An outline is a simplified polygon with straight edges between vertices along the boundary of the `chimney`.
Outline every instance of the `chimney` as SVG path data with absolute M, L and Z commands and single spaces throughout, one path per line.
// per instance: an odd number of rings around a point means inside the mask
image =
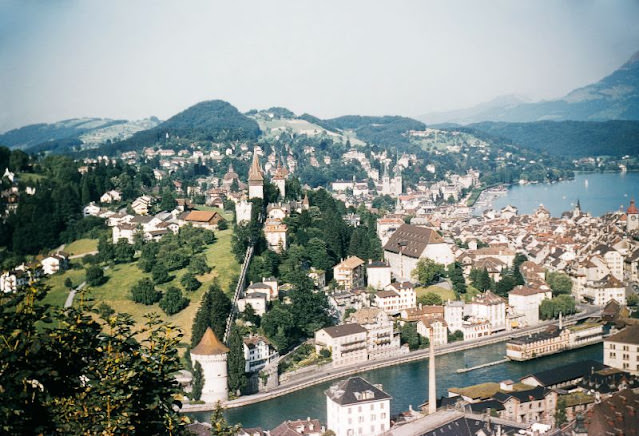
M 434 345 L 434 341 L 431 340 L 429 346 L 429 414 L 432 414 L 436 412 L 436 381 L 435 360 Z M 434 332 L 431 326 L 430 338 L 434 338 Z

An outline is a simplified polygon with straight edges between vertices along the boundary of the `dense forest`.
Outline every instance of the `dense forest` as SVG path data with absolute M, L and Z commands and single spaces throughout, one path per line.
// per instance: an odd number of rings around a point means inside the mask
M 470 129 L 510 140 L 514 144 L 537 151 L 546 152 L 555 156 L 574 158 L 590 156 L 611 156 L 620 157 L 626 155 L 635 156 L 639 154 L 639 121 L 624 121 L 619 120 L 600 122 L 563 121 L 557 122 L 549 121 L 522 123 L 486 122 L 469 125 Z

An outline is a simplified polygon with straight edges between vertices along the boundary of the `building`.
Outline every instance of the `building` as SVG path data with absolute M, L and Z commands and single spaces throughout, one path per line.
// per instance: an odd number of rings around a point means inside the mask
M 554 419 L 557 403 L 557 393 L 550 389 L 539 386 L 529 390 L 508 392 L 497 392 L 492 398 L 502 404 L 505 409 L 499 413 L 501 418 L 521 423 L 530 424 L 537 422 L 549 425 L 554 425 Z
M 265 221 L 264 229 L 264 233 L 268 249 L 277 253 L 281 253 L 287 249 L 287 225 L 277 219 L 269 219 Z
M 335 432 L 335 436 L 373 436 L 382 434 L 390 429 L 390 403 L 391 397 L 381 389 L 379 385 L 375 386 L 360 377 L 352 377 L 331 386 L 325 393 L 327 400 L 327 428 Z
M 42 270 L 45 275 L 51 275 L 57 273 L 58 271 L 67 269 L 69 265 L 67 253 L 62 252 L 58 252 L 54 254 L 45 258 L 41 262 Z
M 288 420 L 282 423 L 267 433 L 270 436 L 320 436 L 325 433 L 325 428 L 323 427 L 318 419 L 307 418 L 307 419 L 294 420 L 292 421 Z
M 639 229 L 639 209 L 635 205 L 635 200 L 633 199 L 630 204 L 626 212 L 627 218 L 626 225 L 627 231 L 634 231 Z
M 245 372 L 258 372 L 271 362 L 279 358 L 279 353 L 265 337 L 258 335 L 243 338 L 243 349 L 246 366 L 245 367 Z
M 531 359 L 593 344 L 601 341 L 603 337 L 603 329 L 601 324 L 597 323 L 582 323 L 564 328 L 553 326 L 548 327 L 547 330 L 524 337 L 512 339 L 506 343 L 506 357 L 512 360 L 523 361 Z
M 190 351 L 191 360 L 194 365 L 197 361 L 201 366 L 204 380 L 204 384 L 202 388 L 201 400 L 207 403 L 214 403 L 218 401 L 225 401 L 228 399 L 227 372 L 227 354 L 229 350 L 225 345 L 218 340 L 212 329 L 208 327 L 198 345 Z
M 391 271 L 390 267 L 387 262 L 378 261 L 374 261 L 370 260 L 366 266 L 367 284 L 377 290 L 383 289 L 391 283 Z
M 604 364 L 619 369 L 636 374 L 639 374 L 639 325 L 626 326 L 622 331 L 604 339 Z
M 487 291 L 478 295 L 465 305 L 464 314 L 480 320 L 487 320 L 490 325 L 491 332 L 500 331 L 506 329 L 506 304 L 504 299 L 495 294 L 490 291 Z
M 392 273 L 397 279 L 410 279 L 413 271 L 416 267 L 419 259 L 430 259 L 437 263 L 445 265 L 451 264 L 456 260 L 449 244 L 445 242 L 441 236 L 433 229 L 406 224 L 402 224 L 392 235 L 384 247 L 384 256 L 386 260 L 390 265 Z
M 287 175 L 288 177 L 288 172 L 285 167 L 284 168 L 279 162 L 274 175 L 272 181 L 275 184 L 279 191 L 281 200 L 285 198 L 286 190 L 285 190 Z
M 365 273 L 364 270 L 364 261 L 356 256 L 351 256 L 334 266 L 334 278 L 340 288 L 347 290 L 364 286 Z
M 252 164 L 249 170 L 248 176 L 249 192 L 249 199 L 256 198 L 264 199 L 263 187 L 264 181 L 263 173 L 261 168 L 257 154 L 257 150 L 254 150 Z
M 149 209 L 152 203 L 152 197 L 144 195 L 134 200 L 132 204 L 131 203 L 131 207 L 135 212 L 136 214 L 141 215 L 146 215 L 149 213 Z
M 236 223 L 241 224 L 246 223 L 251 221 L 252 211 L 252 203 L 245 200 L 247 199 L 243 199 L 235 204 L 235 209 Z
M 394 325 L 392 318 L 385 312 L 379 308 L 369 307 L 364 307 L 355 312 L 346 320 L 351 323 L 356 323 L 367 329 L 367 349 L 368 359 L 372 360 L 394 356 L 400 352 L 401 348 L 399 332 L 395 332 L 393 327 Z
M 509 292 L 508 297 L 508 303 L 514 312 L 523 316 L 520 321 L 525 321 L 525 325 L 530 326 L 535 325 L 539 323 L 539 308 L 543 300 L 552 298 L 552 291 L 549 289 L 543 289 L 538 287 L 518 286 Z
M 616 300 L 620 305 L 626 305 L 626 291 L 623 283 L 612 275 L 608 274 L 600 280 L 589 282 L 585 285 L 581 294 L 586 300 L 590 300 L 595 305 L 604 306 L 612 300 Z
M 461 301 L 448 301 L 444 306 L 444 320 L 446 321 L 450 333 L 454 333 L 456 331 L 461 331 L 463 321 L 465 304 Z
M 443 318 L 436 318 L 422 317 L 417 322 L 417 333 L 426 338 L 432 343 L 437 346 L 447 344 L 448 342 L 448 327 Z
M 384 290 L 378 291 L 375 295 L 375 305 L 386 312 L 391 314 L 395 314 L 404 309 L 413 308 L 416 306 L 416 293 L 412 282 L 394 282 L 386 286 Z
M 639 406 L 639 394 L 630 389 L 625 389 L 615 393 L 610 397 L 594 405 L 587 415 L 585 423 L 589 435 L 614 435 L 635 436 L 639 436 L 639 427 L 637 424 L 637 409 Z
M 519 436 L 529 427 L 524 424 L 498 418 L 485 413 L 462 412 L 458 410 L 447 410 L 441 409 L 436 412 L 401 425 L 396 425 L 388 432 L 388 436 L 413 436 L 417 435 L 424 436 Z
M 356 323 L 352 323 L 329 327 L 315 331 L 315 346 L 318 353 L 323 348 L 327 349 L 331 352 L 332 362 L 332 366 L 339 366 L 353 364 L 367 360 L 368 356 L 367 345 L 367 329 Z
M 558 367 L 554 367 L 551 369 L 534 373 L 521 378 L 520 380 L 523 384 L 535 387 L 539 386 L 554 389 L 563 389 L 568 390 L 574 387 L 586 376 L 606 368 L 605 364 L 592 360 L 583 360 Z
M 220 222 L 225 220 L 217 211 L 205 211 L 195 210 L 190 212 L 185 216 L 184 221 L 188 224 L 190 224 L 194 226 L 211 230 L 216 230 Z

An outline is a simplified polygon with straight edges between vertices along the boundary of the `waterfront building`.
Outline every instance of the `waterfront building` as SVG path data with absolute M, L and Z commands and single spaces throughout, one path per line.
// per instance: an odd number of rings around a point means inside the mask
M 390 429 L 390 403 L 391 397 L 383 391 L 380 385 L 374 385 L 359 377 L 352 377 L 331 386 L 325 393 L 327 401 L 327 429 L 334 431 L 336 436 L 373 436 L 382 434 Z
M 602 341 L 603 335 L 603 329 L 601 324 L 597 323 L 585 323 L 558 329 L 556 326 L 550 326 L 547 330 L 524 337 L 512 339 L 506 344 L 507 356 L 510 360 L 523 361 L 533 359 L 542 356 L 561 352 L 570 349 L 578 348 L 596 343 Z
M 581 292 L 581 296 L 586 299 L 591 301 L 593 305 L 604 306 L 608 303 L 613 300 L 617 301 L 619 304 L 626 305 L 626 294 L 625 285 L 619 280 L 612 275 L 608 274 L 600 280 L 588 282 L 586 284 Z
M 604 339 L 604 363 L 609 366 L 627 371 L 635 374 L 639 374 L 639 325 L 632 325 L 626 327 L 621 331 Z
M 552 426 L 554 425 L 554 419 L 557 403 L 557 393 L 553 390 L 538 386 L 533 389 L 513 392 L 498 392 L 492 398 L 502 404 L 505 409 L 498 414 L 501 418 L 526 424 L 530 424 L 538 422 Z
M 374 261 L 370 260 L 366 266 L 367 284 L 377 290 L 381 290 L 391 283 L 391 271 L 390 267 L 387 262 L 378 261 Z
M 256 198 L 263 199 L 264 197 L 263 187 L 264 181 L 263 173 L 260 165 L 256 149 L 253 154 L 253 158 L 251 167 L 250 167 L 248 175 L 249 193 L 248 192 L 249 199 Z
M 315 346 L 318 353 L 324 348 L 331 352 L 332 366 L 341 366 L 366 361 L 368 357 L 367 346 L 367 329 L 356 323 L 351 323 L 342 325 L 323 328 L 315 332 Z
M 466 303 L 464 310 L 464 314 L 479 319 L 483 319 L 489 321 L 491 332 L 500 331 L 506 329 L 506 304 L 504 299 L 495 294 L 490 291 L 487 291 L 476 296 L 468 303 Z
M 491 334 L 491 326 L 489 320 L 483 319 L 470 318 L 461 322 L 460 330 L 463 334 L 463 339 L 464 341 L 477 339 Z
M 251 336 L 243 338 L 243 350 L 245 361 L 245 372 L 258 372 L 268 364 L 279 357 L 279 353 L 268 340 L 267 338 L 259 335 L 251 335 Z
M 367 329 L 367 349 L 368 359 L 372 360 L 394 356 L 403 351 L 408 352 L 407 347 L 401 348 L 399 332 L 394 332 L 394 324 L 392 318 L 384 311 L 378 308 L 372 307 L 366 307 L 360 309 L 351 315 L 347 321 L 351 323 L 356 323 Z
M 437 346 L 447 344 L 448 342 L 448 330 L 447 325 L 443 318 L 436 318 L 422 317 L 417 322 L 417 333 L 426 338 L 433 344 Z
M 525 322 L 525 326 L 532 326 L 539 323 L 539 308 L 543 300 L 552 298 L 552 291 L 548 288 L 524 286 L 518 286 L 509 292 L 508 297 L 509 306 L 513 309 L 514 312 L 524 316 L 519 320 Z
M 365 273 L 364 268 L 364 261 L 356 256 L 351 256 L 334 266 L 334 278 L 340 288 L 347 290 L 364 286 Z
M 535 387 L 539 386 L 554 389 L 563 389 L 568 390 L 578 385 L 584 377 L 606 368 L 607 366 L 599 362 L 592 360 L 583 360 L 547 370 L 534 373 L 521 378 L 520 380 L 523 384 Z
M 225 401 L 228 399 L 227 372 L 227 354 L 229 350 L 225 345 L 218 340 L 212 329 L 208 327 L 198 345 L 190 351 L 190 356 L 193 363 L 198 362 L 202 368 L 204 383 L 202 389 L 201 400 L 207 403 L 214 403 L 218 401 Z
M 306 418 L 308 419 L 304 419 L 289 421 L 290 420 L 285 421 L 273 429 L 268 434 L 268 436 L 294 436 L 298 435 L 303 436 L 320 436 L 324 434 L 325 430 L 318 419 Z
M 450 333 L 454 333 L 455 331 L 462 330 L 462 325 L 464 313 L 464 302 L 460 301 L 449 301 L 444 305 L 444 319 L 448 325 L 448 329 Z
M 439 410 L 437 412 L 401 425 L 394 426 L 386 435 L 391 436 L 413 436 L 417 435 L 430 436 L 512 436 L 519 435 L 529 427 L 524 424 L 491 416 L 485 413 L 473 413 L 456 410 Z
M 405 280 L 410 278 L 420 259 L 430 259 L 439 264 L 446 265 L 453 263 L 455 261 L 455 257 L 450 246 L 434 229 L 404 224 L 393 233 L 388 241 L 384 246 L 384 257 L 390 265 L 392 274 L 400 280 Z

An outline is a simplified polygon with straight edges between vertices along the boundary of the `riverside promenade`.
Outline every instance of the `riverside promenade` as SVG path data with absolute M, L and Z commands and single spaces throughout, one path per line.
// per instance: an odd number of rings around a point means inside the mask
M 346 377 L 366 371 L 428 359 L 429 349 L 413 351 L 409 353 L 384 359 L 368 361 L 353 365 L 335 368 L 329 365 L 325 365 L 312 372 L 290 379 L 271 390 L 245 396 L 225 402 L 223 406 L 230 409 L 265 401 L 332 380 Z M 559 321 L 551 320 L 542 323 L 536 326 L 522 329 L 501 332 L 479 339 L 468 341 L 460 341 L 440 346 L 435 351 L 435 355 L 438 356 L 507 341 L 512 338 L 524 336 L 544 330 L 550 325 L 557 325 Z M 577 314 L 564 319 L 564 325 L 569 325 L 583 319 L 601 316 L 601 307 L 586 306 L 585 310 Z M 203 404 L 184 404 L 181 410 L 183 412 L 202 412 L 214 410 L 215 405 L 211 403 Z

